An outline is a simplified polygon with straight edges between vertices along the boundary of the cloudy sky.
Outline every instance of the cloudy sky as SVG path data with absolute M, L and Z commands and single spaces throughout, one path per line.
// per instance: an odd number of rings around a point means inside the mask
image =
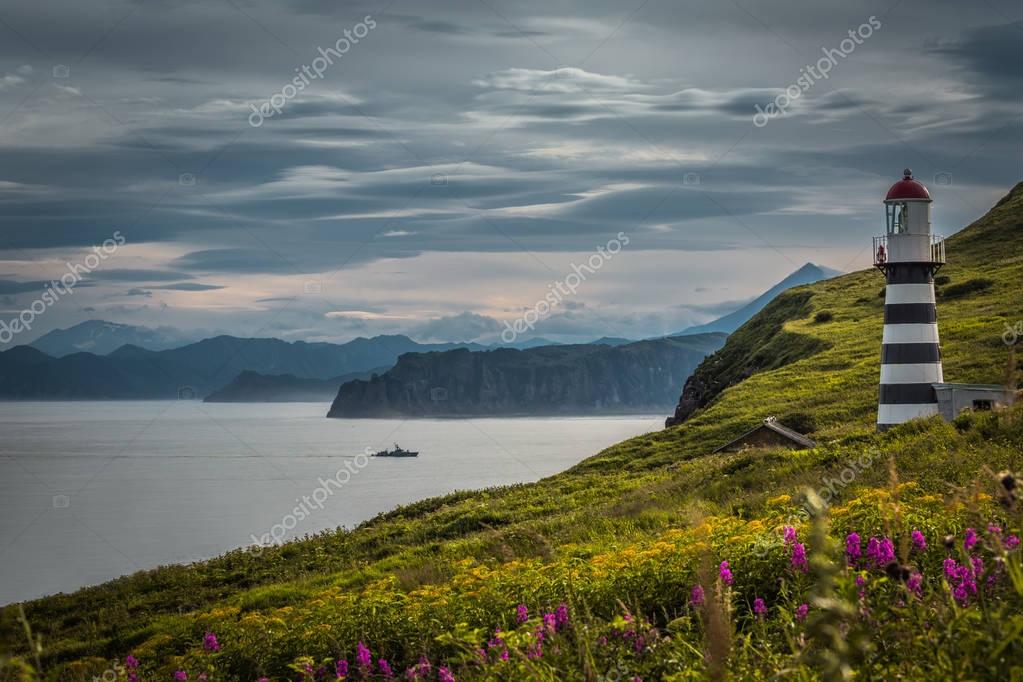
M 7 321 L 38 300 L 45 286 L 117 233 L 124 240 L 73 289 L 48 306 L 12 344 L 91 318 L 209 333 L 341 341 L 360 335 L 404 332 L 424 340 L 489 340 L 622 232 L 629 242 L 566 297 L 535 333 L 560 340 L 664 334 L 714 317 L 761 292 L 807 261 L 846 271 L 868 266 L 871 235 L 882 230 L 880 198 L 907 165 L 933 190 L 935 230 L 948 235 L 978 216 L 1023 176 L 1023 5 L 1007 0 L 759 1 L 581 0 L 334 1 L 324 0 L 5 0 L 0 9 L 0 317 Z M 785 110 L 754 120 L 773 101 Z

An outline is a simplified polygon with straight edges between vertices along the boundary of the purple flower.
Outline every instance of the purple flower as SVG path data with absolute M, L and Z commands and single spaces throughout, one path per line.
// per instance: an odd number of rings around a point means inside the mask
M 879 544 L 879 550 L 878 561 L 880 566 L 885 566 L 896 560 L 894 544 L 891 539 L 884 537 Z
M 943 563 L 943 567 L 944 573 L 947 578 L 954 578 L 956 575 L 958 566 L 956 561 L 951 557 L 947 557 Z
M 847 535 L 846 540 L 846 550 L 845 550 L 849 563 L 853 563 L 861 557 L 861 541 L 860 537 L 857 533 L 853 532 Z
M 697 584 L 692 587 L 691 591 L 690 602 L 695 606 L 701 606 L 704 602 L 705 595 L 704 590 L 701 585 Z
M 528 610 L 525 604 L 518 604 L 516 612 L 516 622 L 520 624 L 526 622 L 528 619 Z
M 393 679 L 394 675 L 390 665 L 385 659 L 381 658 L 382 659 L 378 659 L 378 667 L 382 676 L 386 679 Z
M 964 533 L 964 548 L 968 551 L 972 549 L 976 544 L 978 540 L 977 535 L 975 529 L 971 527 L 966 529 Z
M 790 560 L 793 569 L 803 572 L 808 572 L 808 564 L 805 545 L 797 542 L 792 545 L 791 559 Z
M 183 670 L 178 670 L 173 673 L 174 679 L 178 682 L 185 682 L 188 678 L 187 673 Z
M 207 631 L 204 636 L 203 645 L 206 652 L 216 652 L 221 649 L 216 636 L 213 632 Z
M 785 544 L 794 544 L 797 540 L 797 532 L 795 528 L 791 526 L 785 526 L 783 529 L 783 536 Z
M 988 525 L 987 530 L 989 534 L 996 535 L 1001 535 L 1002 531 L 1001 527 L 993 523 Z
M 349 673 L 349 662 L 345 659 L 340 659 L 336 661 L 335 668 L 336 679 L 343 679 L 347 677 Z
M 918 596 L 922 596 L 922 583 L 923 575 L 915 571 L 906 581 L 906 585 L 909 590 Z
M 768 610 L 766 604 L 762 598 L 757 597 L 754 601 L 753 606 L 753 611 L 755 615 L 759 618 L 763 618 L 766 614 Z
M 912 530 L 911 537 L 914 549 L 918 551 L 923 551 L 926 549 L 927 545 L 925 537 L 921 531 L 917 530 Z
M 357 642 L 356 663 L 360 669 L 368 669 L 372 664 L 372 658 L 370 650 L 366 647 L 362 641 Z
M 427 658 L 422 654 L 416 665 L 407 669 L 406 674 L 406 680 L 416 680 L 427 679 L 432 670 L 432 666 Z
M 808 603 L 803 603 L 796 607 L 795 616 L 796 620 L 801 622 L 805 620 L 807 616 L 809 608 Z
M 1012 550 L 1016 548 L 1020 545 L 1020 538 L 1016 535 L 1012 534 L 1007 536 L 1004 541 L 1004 545 L 1007 550 Z
M 858 574 L 855 579 L 856 586 L 861 588 L 865 586 L 866 582 L 867 582 L 865 576 Z
M 877 563 L 880 550 L 880 543 L 876 537 L 871 537 L 868 541 L 865 556 L 875 564 Z
M 733 584 L 733 576 L 729 566 L 729 561 L 722 561 L 719 566 L 719 576 L 724 584 L 730 586 Z
M 131 654 L 128 654 L 125 659 L 125 667 L 128 669 L 134 669 L 138 668 L 139 664 L 138 660 Z
M 438 670 L 438 682 L 456 682 L 455 678 L 449 669 L 445 667 L 439 667 Z
M 565 603 L 561 603 L 555 610 L 555 615 L 556 625 L 559 630 L 563 628 L 569 624 L 569 614 L 568 607 Z

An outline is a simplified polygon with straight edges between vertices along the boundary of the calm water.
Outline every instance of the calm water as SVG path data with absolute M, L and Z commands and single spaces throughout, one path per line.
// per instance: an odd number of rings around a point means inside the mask
M 326 404 L 209 404 L 180 402 L 128 402 L 0 403 L 0 604 L 95 584 L 140 569 L 207 558 L 246 545 L 269 533 L 290 538 L 338 526 L 350 527 L 396 505 L 457 490 L 530 481 L 561 471 L 617 441 L 661 427 L 663 417 L 436 420 L 328 420 Z M 360 454 L 385 448 L 394 442 L 422 452 L 417 459 L 366 459 Z M 319 482 L 334 477 L 347 482 L 342 486 Z

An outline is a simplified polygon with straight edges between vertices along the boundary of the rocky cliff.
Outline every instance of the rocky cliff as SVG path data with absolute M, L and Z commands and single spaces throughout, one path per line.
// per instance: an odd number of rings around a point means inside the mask
M 705 334 L 643 341 L 615 347 L 601 344 L 549 346 L 525 350 L 503 349 L 480 352 L 465 350 L 403 354 L 392 369 L 367 381 L 351 381 L 342 386 L 327 416 L 332 417 L 375 417 L 482 416 L 627 413 L 662 409 L 674 403 L 681 385 L 703 358 L 723 345 L 725 334 Z

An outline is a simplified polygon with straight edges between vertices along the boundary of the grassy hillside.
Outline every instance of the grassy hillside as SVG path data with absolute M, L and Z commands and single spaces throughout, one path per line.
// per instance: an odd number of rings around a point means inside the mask
M 702 367 L 714 399 L 681 426 L 626 441 L 562 474 L 532 484 L 450 495 L 399 508 L 359 527 L 253 553 L 240 551 L 192 566 L 165 568 L 25 605 L 26 619 L 43 643 L 39 662 L 28 653 L 17 609 L 8 607 L 0 620 L 0 641 L 20 655 L 6 667 L 6 676 L 84 679 L 112 670 L 117 677 L 172 680 L 176 670 L 190 679 L 386 679 L 388 667 L 417 679 L 643 679 L 764 678 L 782 670 L 797 678 L 1007 679 L 1020 674 L 1023 634 L 1023 569 L 1016 546 L 1022 520 L 1012 480 L 995 472 L 1023 469 L 1023 410 L 963 416 L 952 426 L 936 419 L 873 433 L 882 317 L 882 276 L 867 270 L 791 291 L 761 311 Z M 1001 382 L 1006 362 L 1005 327 L 1023 319 L 1023 186 L 1019 186 L 986 216 L 950 240 L 938 304 L 946 375 L 952 381 Z M 770 414 L 801 419 L 822 445 L 807 451 L 766 450 L 711 456 L 707 453 Z

